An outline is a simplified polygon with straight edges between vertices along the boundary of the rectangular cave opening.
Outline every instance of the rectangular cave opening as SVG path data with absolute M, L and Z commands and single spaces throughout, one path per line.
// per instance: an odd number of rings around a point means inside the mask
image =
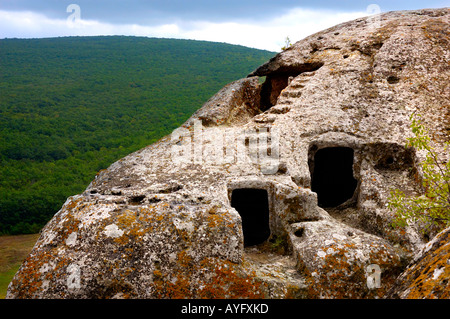
M 264 242 L 270 237 L 269 216 L 269 202 L 267 190 L 263 189 L 242 188 L 240 189 L 233 189 L 231 196 L 231 206 L 235 208 L 241 216 L 242 222 L 242 227 L 244 239 L 244 247 L 254 246 Z
M 328 147 L 317 150 L 309 149 L 315 153 L 310 155 L 310 160 L 311 184 L 311 190 L 317 193 L 318 199 L 318 205 L 323 208 L 332 208 L 348 202 L 354 197 L 358 182 L 354 177 L 353 172 L 354 150 L 348 147 Z

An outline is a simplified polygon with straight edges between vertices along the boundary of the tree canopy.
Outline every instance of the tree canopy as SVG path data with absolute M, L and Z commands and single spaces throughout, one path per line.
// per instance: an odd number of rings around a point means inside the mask
M 67 197 L 82 192 L 98 171 L 124 156 L 156 141 L 179 126 L 210 97 L 226 84 L 243 77 L 272 57 L 275 53 L 228 44 L 200 41 L 116 36 L 78 37 L 39 39 L 5 39 L 0 41 L 0 234 L 32 233 L 38 231 L 60 208 Z

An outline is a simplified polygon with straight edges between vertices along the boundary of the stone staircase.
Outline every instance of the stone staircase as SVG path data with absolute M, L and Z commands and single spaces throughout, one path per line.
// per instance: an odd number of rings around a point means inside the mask
M 302 73 L 296 77 L 289 80 L 290 82 L 288 86 L 283 90 L 278 98 L 276 106 L 284 106 L 293 104 L 296 99 L 300 98 L 302 94 L 302 90 L 313 76 L 315 75 L 315 71 L 310 72 L 306 72 Z

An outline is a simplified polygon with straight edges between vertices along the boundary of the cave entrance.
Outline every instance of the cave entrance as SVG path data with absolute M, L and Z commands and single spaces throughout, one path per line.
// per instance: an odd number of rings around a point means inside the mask
M 276 71 L 270 74 L 266 74 L 266 79 L 262 86 L 261 93 L 260 109 L 264 112 L 269 109 L 273 106 L 277 104 L 278 98 L 283 90 L 289 85 L 291 80 L 301 74 L 305 72 L 312 72 L 316 71 L 321 68 L 324 64 L 321 62 L 315 62 L 311 63 L 305 63 L 297 66 L 281 67 Z
M 285 89 L 289 84 L 289 79 L 297 76 L 299 74 L 284 74 L 278 75 L 267 76 L 265 81 L 262 87 L 261 96 L 261 107 L 260 107 L 262 111 L 266 111 L 277 103 L 277 100 L 283 89 Z
M 232 191 L 231 200 L 231 206 L 235 208 L 241 216 L 244 241 L 244 247 L 246 247 L 260 244 L 267 240 L 270 236 L 269 217 L 269 203 L 267 190 L 261 189 L 255 189 L 246 188 L 242 189 L 236 189 Z
M 336 207 L 352 199 L 357 187 L 357 181 L 353 175 L 353 169 L 354 149 L 346 147 L 331 147 L 317 150 L 312 158 L 310 162 L 311 180 L 311 187 L 312 191 L 317 193 L 319 206 L 325 208 Z

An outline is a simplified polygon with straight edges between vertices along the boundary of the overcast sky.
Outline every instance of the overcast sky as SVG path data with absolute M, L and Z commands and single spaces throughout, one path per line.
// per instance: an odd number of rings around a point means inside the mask
M 429 0 L 425 1 L 411 0 L 373 0 L 369 1 L 337 0 L 188 0 L 59 0 L 0 0 L 0 38 L 34 38 L 85 35 L 127 35 L 204 40 L 222 42 L 275 51 L 279 51 L 288 36 L 293 43 L 313 33 L 343 22 L 376 13 L 397 10 L 405 10 L 446 7 L 450 6 L 450 0 Z

